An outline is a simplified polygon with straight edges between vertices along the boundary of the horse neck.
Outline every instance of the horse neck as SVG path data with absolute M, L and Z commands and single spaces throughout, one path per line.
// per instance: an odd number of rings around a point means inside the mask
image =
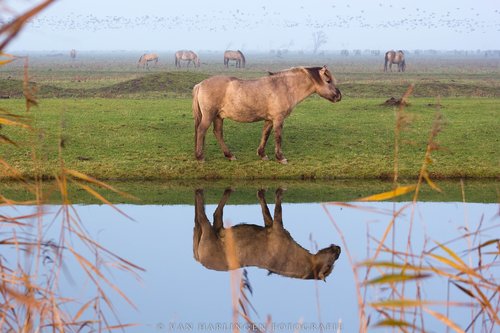
M 313 260 L 314 255 L 299 245 L 290 248 L 289 251 L 289 256 L 290 260 L 286 260 L 285 264 L 280 267 L 267 267 L 268 270 L 274 273 L 285 276 L 304 279 L 308 278 L 314 274 L 314 258 Z
M 285 81 L 288 88 L 288 93 L 291 98 L 292 108 L 315 92 L 314 84 L 308 74 L 302 71 L 293 72 L 285 74 Z

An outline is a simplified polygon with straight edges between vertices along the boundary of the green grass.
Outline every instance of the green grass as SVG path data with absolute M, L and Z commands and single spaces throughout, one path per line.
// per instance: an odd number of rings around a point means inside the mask
M 238 160 L 233 162 L 225 160 L 211 132 L 207 132 L 206 163 L 197 163 L 193 157 L 193 122 L 191 112 L 191 98 L 152 99 L 43 99 L 39 107 L 32 110 L 32 124 L 37 130 L 33 132 L 6 127 L 1 132 L 19 143 L 20 148 L 4 145 L 0 146 L 0 156 L 28 177 L 34 176 L 34 164 L 31 157 L 31 147 L 35 141 L 36 151 L 42 159 L 38 166 L 41 175 L 50 178 L 58 172 L 58 141 L 61 134 L 64 141 L 63 157 L 66 167 L 75 169 L 101 179 L 153 180 L 193 179 L 391 179 L 393 173 L 395 108 L 380 106 L 385 99 L 347 97 L 336 105 L 316 97 L 312 97 L 300 104 L 285 122 L 283 150 L 289 161 L 289 165 L 280 165 L 273 160 L 263 163 L 255 155 L 263 123 L 243 124 L 225 121 L 225 139 Z M 433 153 L 434 162 L 429 169 L 433 178 L 497 178 L 500 174 L 498 154 L 500 125 L 498 121 L 499 98 L 442 98 L 440 110 L 446 122 L 438 140 L 442 149 Z M 429 134 L 435 116 L 437 100 L 430 98 L 411 98 L 411 105 L 405 110 L 412 119 L 411 124 L 401 133 L 400 163 L 400 177 L 410 179 L 416 178 L 422 164 Z M 2 107 L 12 111 L 23 109 L 23 100 L 3 100 Z M 271 136 L 267 149 L 268 155 L 273 156 L 274 144 Z

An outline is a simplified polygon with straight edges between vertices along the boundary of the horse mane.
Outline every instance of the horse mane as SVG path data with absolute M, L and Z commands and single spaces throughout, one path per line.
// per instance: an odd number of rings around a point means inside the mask
M 281 76 L 285 75 L 289 73 L 303 72 L 305 71 L 312 80 L 316 83 L 321 84 L 322 80 L 320 75 L 320 71 L 323 67 L 292 67 L 292 68 L 276 72 L 274 72 L 268 71 L 268 75 L 271 76 Z
M 244 55 L 243 54 L 240 50 L 237 50 L 237 51 L 240 55 L 242 58 L 243 62 L 247 61 L 246 60 Z
M 323 81 L 320 75 L 320 70 L 323 68 L 321 67 L 307 67 L 303 68 L 305 69 L 313 81 L 318 84 L 321 84 Z

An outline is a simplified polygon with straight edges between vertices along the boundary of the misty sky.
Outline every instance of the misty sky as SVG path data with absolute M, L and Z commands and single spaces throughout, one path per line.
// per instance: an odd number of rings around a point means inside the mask
M 304 0 L 250 0 L 246 1 L 200 0 L 183 1 L 155 0 L 125 1 L 121 0 L 58 0 L 30 23 L 15 41 L 11 43 L 7 50 L 65 50 L 73 48 L 80 50 L 142 50 L 157 51 L 183 49 L 204 50 L 238 49 L 267 51 L 273 49 L 283 49 L 311 51 L 313 44 L 313 33 L 322 31 L 327 39 L 319 50 L 362 49 L 484 49 L 500 49 L 500 1 L 486 0 L 422 0 L 418 1 Z M 29 0 L 0 0 L 0 4 L 6 5 L 18 12 L 37 3 Z M 8 12 L 0 7 L 0 20 L 9 20 Z

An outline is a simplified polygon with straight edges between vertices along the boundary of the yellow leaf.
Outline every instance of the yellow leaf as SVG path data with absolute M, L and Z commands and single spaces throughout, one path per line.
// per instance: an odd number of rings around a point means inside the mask
M 435 311 L 429 309 L 425 307 L 423 307 L 423 310 L 430 314 L 447 325 L 447 326 L 451 328 L 456 332 L 461 333 L 466 333 L 460 327 L 445 316 Z
M 31 128 L 30 126 L 22 123 L 9 120 L 5 118 L 0 118 L 0 124 L 11 126 L 16 126 L 26 128 Z
M 109 185 L 94 178 L 75 170 L 69 169 L 64 169 L 64 172 L 74 177 L 96 185 L 107 189 L 112 191 L 122 196 L 130 198 L 134 200 L 139 200 L 139 199 L 125 192 L 120 191 Z
M 11 62 L 15 60 L 16 59 L 8 59 L 6 60 L 0 60 L 0 66 L 4 65 Z
M 367 285 L 375 284 L 394 283 L 420 279 L 427 278 L 431 276 L 431 274 L 386 274 L 366 282 Z
M 362 198 L 357 201 L 380 201 L 389 199 L 403 195 L 411 192 L 415 190 L 416 186 L 414 185 L 410 185 L 406 186 L 399 186 L 395 189 L 391 191 L 381 193 Z
M 442 191 L 430 178 L 427 171 L 424 171 L 423 174 L 423 176 L 429 186 L 433 189 L 439 192 L 443 192 Z

